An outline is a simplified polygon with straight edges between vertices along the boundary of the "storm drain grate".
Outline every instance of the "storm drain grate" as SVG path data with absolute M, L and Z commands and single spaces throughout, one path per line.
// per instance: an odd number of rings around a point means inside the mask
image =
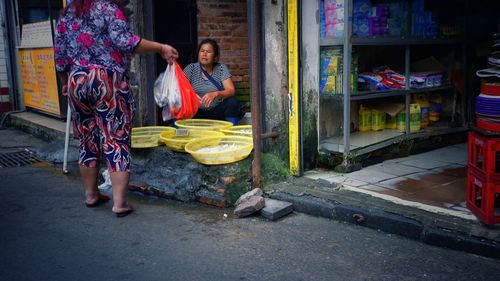
M 27 165 L 33 163 L 40 162 L 40 160 L 34 156 L 32 152 L 25 150 L 26 151 L 21 151 L 6 153 L 0 153 L 0 168 L 14 167 L 18 167 Z

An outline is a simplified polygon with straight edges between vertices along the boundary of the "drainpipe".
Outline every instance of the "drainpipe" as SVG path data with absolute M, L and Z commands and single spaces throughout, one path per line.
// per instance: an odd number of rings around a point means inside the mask
M 261 186 L 261 157 L 262 149 L 261 126 L 261 92 L 259 80 L 261 67 L 260 63 L 261 55 L 261 29 L 262 23 L 261 21 L 260 0 L 247 0 L 248 33 L 249 43 L 250 73 L 250 85 L 251 107 L 252 132 L 254 148 L 252 167 L 252 187 L 256 188 Z

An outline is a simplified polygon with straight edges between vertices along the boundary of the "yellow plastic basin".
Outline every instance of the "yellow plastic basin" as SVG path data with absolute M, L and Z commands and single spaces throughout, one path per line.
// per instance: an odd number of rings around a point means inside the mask
M 132 128 L 131 139 L 131 148 L 147 148 L 156 147 L 163 144 L 159 137 L 161 133 L 168 131 L 175 131 L 175 128 L 167 126 L 147 126 L 141 127 Z
M 230 128 L 233 124 L 230 122 L 218 120 L 204 119 L 185 119 L 183 120 L 177 120 L 175 123 L 177 127 L 182 128 L 190 129 L 205 130 L 218 130 Z
M 186 136 L 176 136 L 176 130 L 168 131 L 164 132 L 160 134 L 160 138 L 165 144 L 169 149 L 180 152 L 185 152 L 184 148 L 187 143 L 192 140 L 204 137 L 217 136 L 224 136 L 224 134 L 220 132 L 216 131 L 200 130 L 187 129 L 189 134 Z
M 197 162 L 208 165 L 216 165 L 232 163 L 244 159 L 249 156 L 253 148 L 253 141 L 251 137 L 235 136 L 221 136 L 217 137 L 206 137 L 193 140 L 187 143 L 184 150 L 192 155 L 192 156 Z
M 250 125 L 239 125 L 237 126 L 233 126 L 229 128 L 225 129 L 224 129 L 219 130 L 227 135 L 243 136 L 252 137 L 252 126 Z

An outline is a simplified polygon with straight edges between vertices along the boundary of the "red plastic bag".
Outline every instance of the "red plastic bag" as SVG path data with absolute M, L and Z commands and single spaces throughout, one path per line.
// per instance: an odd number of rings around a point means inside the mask
M 171 112 L 173 117 L 176 119 L 188 119 L 193 117 L 197 112 L 200 105 L 200 101 L 198 97 L 192 87 L 189 81 L 180 67 L 176 62 L 174 62 L 175 66 L 175 72 L 181 97 L 181 104 L 179 112 Z
M 188 119 L 193 117 L 196 113 L 200 105 L 200 101 L 189 81 L 176 61 L 173 65 L 168 65 L 166 71 L 159 76 L 155 83 L 154 92 L 156 104 L 163 108 L 162 113 L 162 119 L 165 121 L 175 118 L 176 119 Z

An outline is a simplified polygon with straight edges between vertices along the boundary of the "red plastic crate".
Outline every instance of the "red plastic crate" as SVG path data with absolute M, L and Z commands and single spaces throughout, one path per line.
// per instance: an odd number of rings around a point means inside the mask
M 470 169 L 468 169 L 467 192 L 467 207 L 473 213 L 485 224 L 495 224 L 500 223 L 500 183 L 489 180 L 481 173 L 477 173 Z
M 468 165 L 474 167 L 474 170 L 482 172 L 487 179 L 500 182 L 500 136 L 485 136 L 470 130 L 468 140 Z

